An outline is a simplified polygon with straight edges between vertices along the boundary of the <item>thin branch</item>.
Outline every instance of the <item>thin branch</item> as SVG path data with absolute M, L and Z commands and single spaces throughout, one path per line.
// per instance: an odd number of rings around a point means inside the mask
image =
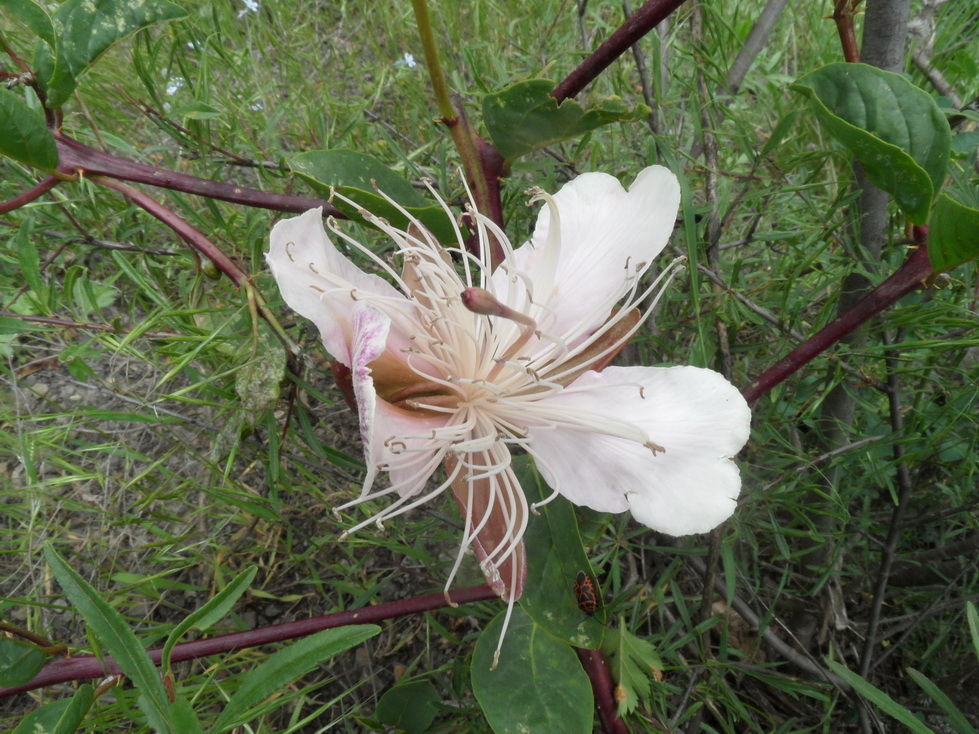
M 855 329 L 924 283 L 934 273 L 928 257 L 926 240 L 923 239 L 900 269 L 859 300 L 849 309 L 754 380 L 742 393 L 749 403 L 754 402 Z M 927 227 L 915 227 L 916 234 L 926 239 Z
M 300 350 L 288 335 L 252 284 L 249 275 L 239 268 L 236 263 L 202 233 L 169 209 L 147 195 L 126 184 L 107 177 L 94 176 L 90 178 L 95 182 L 118 191 L 159 220 L 179 235 L 198 252 L 209 260 L 237 286 L 243 290 L 248 298 L 254 301 L 259 312 L 285 346 L 287 350 L 294 354 Z
M 896 350 L 888 349 L 884 352 L 887 374 L 889 415 L 892 433 L 896 439 L 892 448 L 896 470 L 898 489 L 897 501 L 893 509 L 887 537 L 878 572 L 861 658 L 860 675 L 865 678 L 870 671 L 876 646 L 881 611 L 903 524 L 903 516 L 907 509 L 912 489 L 912 483 L 905 455 L 905 448 L 901 439 L 904 433 L 904 419 L 902 411 L 902 394 L 898 374 L 899 365 Z M 885 333 L 883 342 L 888 346 L 888 339 Z
M 301 213 L 317 207 L 323 207 L 323 215 L 346 219 L 345 215 L 324 199 L 277 194 L 200 178 L 134 162 L 95 150 L 57 131 L 54 136 L 58 146 L 61 169 L 68 171 L 77 170 L 89 175 L 102 175 L 125 181 L 140 183 L 252 207 L 269 209 L 282 212 Z
M 606 68 L 620 56 L 628 51 L 640 39 L 683 4 L 684 0 L 649 0 L 561 82 L 556 87 L 550 94 L 560 102 L 578 94 Z
M 385 620 L 439 609 L 449 605 L 444 592 L 440 593 L 302 620 L 178 644 L 174 648 L 170 660 L 174 663 L 213 655 L 226 654 L 237 650 L 301 638 L 320 631 L 350 625 L 374 623 Z M 0 689 L 0 698 L 43 687 L 70 681 L 103 677 L 122 673 L 113 658 L 98 658 L 86 655 L 62 659 L 46 665 L 34 679 L 23 685 Z M 453 604 L 465 604 L 498 598 L 487 584 L 453 591 L 447 594 Z M 162 648 L 147 650 L 154 664 L 160 665 Z
M 622 719 L 617 715 L 617 707 L 614 696 L 614 683 L 611 677 L 607 664 L 601 651 L 575 647 L 575 651 L 592 685 L 596 708 L 604 732 L 612 734 L 628 734 L 629 730 Z
M 17 209 L 36 200 L 59 184 L 61 179 L 54 176 L 46 178 L 28 190 L 9 200 L 0 202 L 0 214 L 4 214 Z

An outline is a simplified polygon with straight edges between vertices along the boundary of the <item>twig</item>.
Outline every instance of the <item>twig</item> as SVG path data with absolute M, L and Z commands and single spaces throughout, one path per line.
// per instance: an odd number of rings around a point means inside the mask
M 387 603 L 356 610 L 342 612 L 194 641 L 176 644 L 170 659 L 174 663 L 304 637 L 319 631 L 350 625 L 372 623 L 394 618 L 435 610 L 449 605 L 446 596 L 455 604 L 465 604 L 498 598 L 488 585 L 454 590 L 447 595 L 441 592 L 411 599 Z M 83 679 L 97 678 L 122 673 L 113 658 L 98 658 L 86 655 L 56 661 L 45 666 L 34 679 L 23 685 L 0 689 L 0 698 L 58 683 Z M 147 650 L 154 664 L 160 665 L 162 648 Z
M 636 42 L 679 7 L 685 0 L 649 0 L 561 82 L 556 86 L 551 95 L 560 102 L 576 95 L 614 61 L 629 50 Z
M 4 214 L 17 209 L 36 200 L 59 184 L 62 179 L 52 176 L 46 178 L 34 186 L 15 197 L 6 201 L 0 202 L 0 214 Z
M 830 683 L 840 691 L 848 694 L 851 690 L 850 686 L 832 672 L 822 667 L 805 652 L 798 652 L 772 631 L 771 624 L 765 625 L 763 630 L 762 620 L 743 599 L 735 594 L 730 598 L 730 604 L 735 610 L 756 632 L 760 632 L 765 642 L 778 654 L 786 660 L 800 669 Z M 699 573 L 703 574 L 706 566 L 703 560 L 695 556 L 687 556 L 684 561 L 688 563 Z M 790 629 L 773 614 L 766 614 L 766 619 L 770 622 L 775 622 L 791 637 L 795 638 Z M 727 589 L 723 579 L 716 579 L 714 587 L 721 595 L 727 596 Z
M 871 318 L 925 282 L 933 273 L 927 251 L 927 227 L 915 227 L 916 237 L 920 239 L 919 245 L 900 269 L 859 300 L 849 309 L 754 380 L 742 393 L 749 403 L 754 402 L 824 351 Z
M 602 724 L 603 731 L 612 734 L 628 734 L 628 729 L 623 720 L 617 715 L 617 708 L 613 694 L 614 686 L 608 667 L 601 651 L 579 648 L 574 648 L 588 677 L 591 682 L 595 698 L 596 709 Z
M 893 509 L 875 586 L 860 665 L 860 675 L 866 678 L 872 665 L 883 603 L 903 524 L 903 516 L 907 509 L 912 489 L 912 483 L 905 456 L 904 444 L 900 440 L 904 433 L 904 420 L 902 410 L 902 394 L 898 374 L 898 355 L 894 349 L 886 349 L 884 358 L 887 372 L 889 418 L 893 435 L 896 439 L 893 444 L 893 451 L 898 487 L 897 501 Z M 884 333 L 883 338 L 886 347 L 889 343 L 888 338 Z
M 69 172 L 77 170 L 89 175 L 93 174 L 107 176 L 124 181 L 135 182 L 248 206 L 292 213 L 301 213 L 317 207 L 323 207 L 323 215 L 346 219 L 345 215 L 324 199 L 277 194 L 200 178 L 134 162 L 95 150 L 57 131 L 54 137 L 58 146 L 60 161 L 59 169 Z
M 644 100 L 651 111 L 646 119 L 647 125 L 653 134 L 657 134 L 658 128 L 658 105 L 654 99 L 651 84 L 640 44 L 637 42 L 630 47 L 634 58 Z M 630 0 L 622 0 L 623 12 L 628 17 L 632 15 Z

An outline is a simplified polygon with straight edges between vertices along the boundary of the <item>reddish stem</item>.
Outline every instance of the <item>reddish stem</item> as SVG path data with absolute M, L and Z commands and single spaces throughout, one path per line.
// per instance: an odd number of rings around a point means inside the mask
M 194 641 L 176 644 L 170 660 L 174 663 L 299 638 L 324 630 L 355 624 L 365 624 L 433 610 L 448 606 L 444 593 L 440 592 L 422 597 L 286 623 Z M 97 678 L 122 673 L 113 658 L 100 659 L 86 655 L 59 660 L 46 665 L 34 679 L 24 685 L 0 689 L 0 698 L 54 684 L 75 680 Z M 449 595 L 453 603 L 464 604 L 498 598 L 487 584 L 453 591 Z M 154 664 L 160 665 L 162 648 L 147 650 Z
M 129 199 L 155 217 L 178 234 L 196 250 L 205 256 L 222 272 L 234 282 L 236 286 L 240 286 L 247 281 L 249 276 L 243 271 L 221 250 L 212 243 L 206 236 L 183 219 L 151 197 L 128 185 L 107 177 L 92 176 L 91 180 L 122 193 Z
M 200 178 L 134 162 L 93 149 L 59 132 L 54 133 L 58 148 L 62 170 L 80 170 L 90 174 L 103 175 L 127 181 L 136 182 L 253 207 L 269 209 L 282 212 L 299 213 L 322 206 L 324 216 L 347 217 L 324 199 L 276 194 Z
M 615 734 L 628 734 L 628 730 L 623 719 L 618 716 L 617 707 L 614 696 L 614 683 L 602 652 L 598 650 L 593 650 L 581 648 L 574 648 L 585 671 L 592 684 L 596 708 L 604 732 Z
M 640 8 L 619 28 L 573 71 L 550 93 L 559 102 L 576 95 L 616 59 L 621 55 L 628 52 L 634 44 L 679 7 L 685 0 L 649 0 Z
M 836 0 L 832 17 L 836 24 L 845 60 L 850 63 L 860 63 L 860 52 L 856 37 L 854 18 L 857 7 L 862 0 Z
M 52 176 L 44 179 L 30 189 L 15 197 L 4 202 L 0 202 L 0 215 L 17 209 L 35 200 L 52 189 L 60 183 L 60 179 Z
M 915 249 L 899 270 L 877 286 L 852 307 L 763 373 L 741 392 L 749 403 L 754 402 L 839 340 L 925 282 L 933 273 L 927 250 L 927 227 L 915 227 L 915 238 L 918 243 Z

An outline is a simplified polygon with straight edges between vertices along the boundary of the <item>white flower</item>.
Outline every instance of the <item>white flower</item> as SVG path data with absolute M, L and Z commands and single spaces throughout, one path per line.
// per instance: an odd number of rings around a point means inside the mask
M 343 255 L 324 232 L 319 208 L 274 226 L 267 260 L 288 305 L 317 324 L 327 351 L 350 370 L 369 472 L 359 497 L 338 510 L 387 494 L 396 498 L 384 511 L 351 530 L 398 515 L 451 489 L 467 524 L 452 583 L 466 545 L 473 544 L 489 582 L 511 605 L 522 591 L 526 569 L 522 539 L 530 509 L 511 467 L 511 449 L 526 450 L 551 488 L 575 503 L 608 513 L 630 510 L 636 520 L 672 536 L 708 531 L 733 514 L 741 483 L 733 458 L 747 440 L 751 413 L 741 394 L 718 373 L 697 367 L 605 367 L 647 317 L 669 267 L 650 285 L 642 277 L 670 239 L 679 203 L 679 183 L 669 170 L 655 166 L 643 169 L 627 192 L 614 177 L 597 172 L 581 175 L 552 196 L 535 189 L 533 198 L 544 201 L 532 240 L 516 250 L 492 222 L 470 208 L 481 255 L 468 253 L 458 227 L 455 246 L 444 248 L 414 219 L 405 232 L 376 217 L 370 220 L 393 240 L 404 271 L 400 274 L 329 221 L 331 231 L 387 274 L 387 279 L 363 271 Z M 494 271 L 488 261 L 492 237 L 501 244 L 505 259 Z M 388 472 L 389 485 L 375 490 L 377 472 Z M 433 484 L 429 482 L 443 463 L 447 476 Z

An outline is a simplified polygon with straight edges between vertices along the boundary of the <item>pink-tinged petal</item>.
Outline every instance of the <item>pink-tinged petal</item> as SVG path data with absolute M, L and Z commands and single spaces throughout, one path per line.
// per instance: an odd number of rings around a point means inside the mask
M 451 484 L 452 491 L 463 518 L 470 518 L 469 528 L 482 527 L 472 539 L 472 546 L 488 584 L 496 594 L 506 601 L 518 601 L 522 595 L 527 575 L 526 551 L 522 540 L 514 540 L 514 526 L 523 528 L 525 508 L 513 500 L 517 497 L 496 490 L 493 484 L 499 481 L 499 477 L 471 480 L 472 488 L 464 470 Z M 445 460 L 446 470 L 450 474 L 455 470 L 457 459 L 450 456 Z M 493 562 L 501 556 L 500 550 L 509 547 L 515 543 L 513 550 L 501 563 Z M 478 462 L 473 456 L 469 459 Z
M 679 184 L 673 172 L 659 166 L 651 166 L 640 172 L 627 192 L 613 176 L 602 173 L 585 173 L 569 182 L 554 195 L 560 218 L 560 253 L 554 257 L 551 227 L 552 213 L 547 204 L 540 210 L 532 240 L 514 252 L 516 267 L 534 282 L 534 302 L 543 306 L 556 316 L 556 321 L 541 318 L 548 333 L 562 335 L 578 324 L 594 329 L 607 318 L 614 303 L 606 305 L 611 294 L 625 295 L 627 270 L 645 270 L 666 245 L 673 231 L 680 200 Z M 502 272 L 494 280 L 498 293 L 507 294 Z M 510 288 L 523 289 L 523 283 L 511 281 Z
M 266 258 L 284 299 L 291 308 L 315 323 L 319 330 L 325 347 L 332 356 L 347 365 L 352 365 L 351 345 L 352 331 L 351 315 L 355 301 L 352 294 L 357 290 L 380 296 L 403 300 L 405 311 L 410 308 L 409 303 L 399 291 L 379 276 L 364 272 L 338 251 L 322 227 L 322 209 L 316 208 L 296 217 L 278 221 L 270 235 L 270 248 Z M 399 337 L 396 330 L 391 337 Z
M 372 440 L 377 402 L 377 396 L 369 365 L 384 352 L 391 323 L 388 317 L 376 309 L 365 303 L 358 303 L 354 308 L 352 314 L 352 325 L 353 331 L 351 380 L 357 407 L 360 432 L 364 444 L 365 460 L 369 471 L 365 486 L 371 486 L 376 472 L 375 448 Z
M 391 321 L 386 315 L 366 302 L 357 302 L 351 313 L 352 330 L 352 367 L 350 375 L 368 472 L 363 487 L 370 488 L 379 470 L 388 470 L 392 486 L 398 487 L 399 494 L 410 495 L 417 493 L 425 484 L 439 463 L 434 458 L 440 443 L 429 438 L 433 429 L 444 427 L 449 418 L 441 415 L 429 416 L 416 411 L 403 410 L 379 398 L 373 372 L 379 361 L 388 354 L 387 345 Z
M 380 399 L 376 403 L 370 443 L 370 453 L 375 467 L 388 472 L 390 484 L 400 496 L 414 496 L 424 489 L 431 475 L 438 469 L 445 447 L 445 441 L 432 438 L 433 431 L 444 427 L 449 419 L 442 415 L 423 415 L 416 411 L 408 411 Z M 365 443 L 365 456 L 368 453 Z
M 571 501 L 600 511 L 619 512 L 630 509 L 635 519 L 653 529 L 676 536 L 709 531 L 733 514 L 741 485 L 739 470 L 731 459 L 743 447 L 750 433 L 750 410 L 738 391 L 718 373 L 706 369 L 682 366 L 667 368 L 635 367 L 609 367 L 601 373 L 586 372 L 568 390 L 544 400 L 547 405 L 579 415 L 595 416 L 596 423 L 607 418 L 630 422 L 645 431 L 651 441 L 666 449 L 654 454 L 650 448 L 627 439 L 563 427 L 530 430 L 532 453 L 539 458 L 538 467 L 547 482 Z

